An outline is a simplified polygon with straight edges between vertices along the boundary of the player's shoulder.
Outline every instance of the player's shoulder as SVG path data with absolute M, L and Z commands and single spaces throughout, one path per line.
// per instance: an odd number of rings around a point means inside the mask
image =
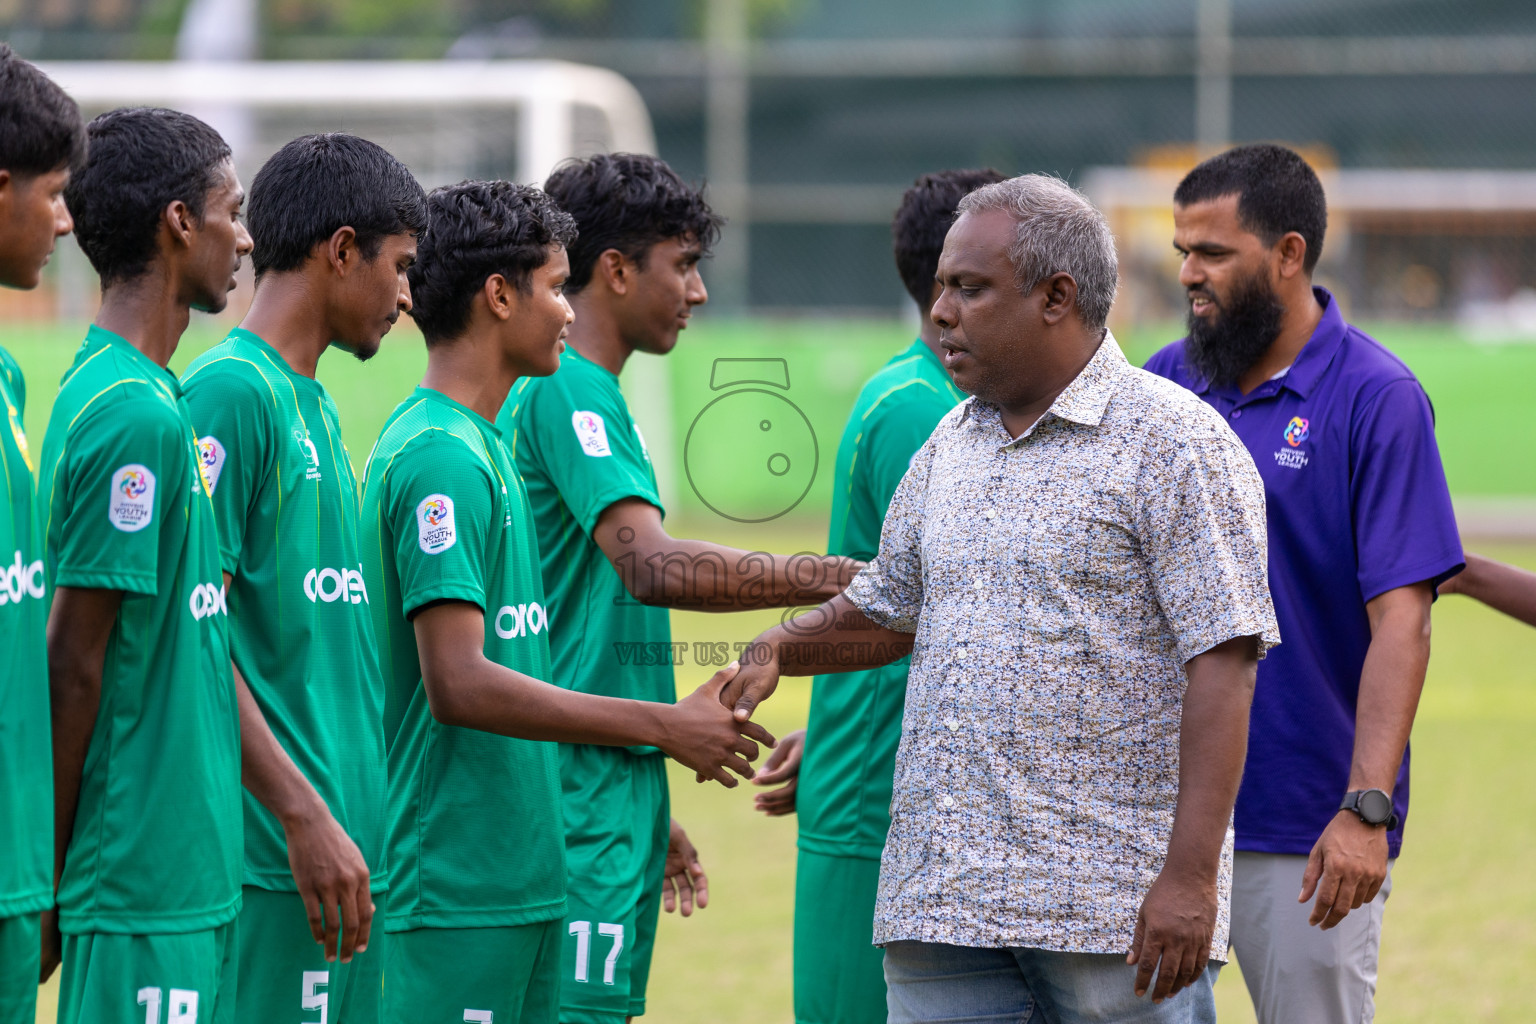
M 210 402 L 248 404 L 270 408 L 277 398 L 268 367 L 262 365 L 262 360 L 232 341 L 226 341 L 201 354 L 187 368 L 179 379 L 185 395 L 193 404 Z
M 4 379 L 7 387 L 18 406 L 17 410 L 18 414 L 24 411 L 26 396 L 25 378 L 19 363 L 8 350 L 0 345 L 0 374 Z
M 1382 343 L 1359 328 L 1347 323 L 1339 345 L 1337 371 L 1344 379 L 1350 391 L 1368 399 L 1394 384 L 1410 382 L 1415 386 L 1419 385 L 1417 377 L 1406 363 Z
M 452 406 L 418 394 L 410 397 L 397 408 L 382 432 L 371 461 L 385 460 L 381 470 L 386 473 L 405 467 L 433 469 L 443 473 L 488 471 L 491 455 L 486 438 L 469 416 Z

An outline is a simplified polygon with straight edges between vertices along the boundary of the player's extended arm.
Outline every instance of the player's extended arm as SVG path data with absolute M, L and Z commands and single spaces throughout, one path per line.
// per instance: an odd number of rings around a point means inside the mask
M 1161 1001 L 1192 983 L 1208 966 L 1218 910 L 1218 876 L 1225 835 L 1231 818 L 1244 766 L 1251 702 L 1256 678 L 1257 648 L 1254 636 L 1229 639 L 1186 663 L 1187 680 L 1179 738 L 1179 785 L 1174 821 L 1164 866 L 1143 900 L 1126 962 L 1139 965 L 1133 987 L 1138 997 L 1145 993 L 1157 971 L 1153 1000 Z
M 305 907 L 314 940 L 322 945 L 327 961 L 350 962 L 355 952 L 366 951 L 371 935 L 371 924 L 375 908 L 371 898 L 369 869 L 359 849 L 333 816 L 328 806 L 277 740 L 237 664 L 232 665 L 239 707 L 243 786 L 283 825 L 291 872 Z M 228 589 L 233 577 L 225 571 L 223 580 Z
M 1442 595 L 1460 593 L 1531 626 L 1536 626 L 1536 573 L 1468 552 L 1464 555 L 1466 568 L 1440 585 L 1439 590 Z
M 106 650 L 123 596 L 121 591 L 65 587 L 56 588 L 50 610 L 46 634 L 51 710 L 55 819 L 54 866 L 55 890 L 61 878 L 76 816 L 83 769 L 99 708 Z M 46 981 L 57 967 L 61 954 L 56 908 L 43 914 L 42 963 L 40 981 Z
M 721 705 L 719 692 L 736 673 L 733 663 L 676 705 L 605 697 L 563 689 L 491 662 L 484 655 L 484 612 L 476 605 L 460 601 L 446 601 L 425 606 L 413 619 L 427 699 L 434 718 L 445 724 L 535 740 L 618 746 L 645 745 L 658 747 L 677 761 L 734 789 L 738 782 L 729 772 L 752 778 L 751 763 L 758 755 L 757 740 L 772 746 L 774 737 L 754 723 L 737 723 Z
M 877 625 L 841 594 L 807 612 L 761 633 L 742 654 L 741 669 L 722 691 L 721 702 L 732 709 L 738 722 L 746 722 L 757 706 L 775 691 L 779 677 L 850 672 L 881 667 L 911 653 L 915 636 Z
M 1394 788 L 1423 687 L 1430 653 L 1432 593 L 1428 581 L 1390 590 L 1367 602 L 1366 608 L 1373 635 L 1364 662 L 1357 701 L 1355 739 L 1348 790 L 1380 789 L 1390 794 Z M 1308 923 L 1333 928 L 1351 911 L 1374 899 L 1386 877 L 1389 848 L 1386 827 L 1366 825 L 1353 811 L 1340 811 L 1335 815 L 1311 851 L 1298 901 L 1303 903 L 1317 895 Z
M 620 575 L 628 592 L 643 604 L 700 611 L 721 612 L 802 605 L 825 601 L 842 592 L 863 564 L 845 557 L 802 554 L 789 556 L 752 552 L 706 541 L 672 538 L 665 530 L 659 509 L 642 499 L 630 498 L 615 502 L 602 512 L 593 530 L 593 538 Z

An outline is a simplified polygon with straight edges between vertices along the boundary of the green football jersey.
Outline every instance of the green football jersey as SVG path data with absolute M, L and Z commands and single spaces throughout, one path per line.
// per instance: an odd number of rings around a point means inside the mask
M 538 531 L 544 587 L 561 628 L 551 639 L 557 685 L 598 695 L 671 703 L 676 699 L 669 612 L 665 608 L 642 605 L 631 596 L 617 570 L 591 536 L 602 511 L 621 499 L 638 498 L 662 508 L 648 451 L 614 375 L 567 346 L 557 374 L 520 380 L 497 417 L 525 482 Z M 626 572 L 651 571 L 637 556 L 631 557 Z M 634 752 L 652 752 L 656 748 L 635 746 Z
M 391 414 L 368 461 L 362 511 L 363 566 L 375 631 L 384 648 L 384 728 L 389 766 L 388 859 L 392 871 L 387 930 L 512 926 L 564 917 L 566 907 L 565 866 L 557 745 L 444 725 L 431 716 L 411 616 L 429 603 L 463 600 L 484 612 L 484 655 L 492 662 L 545 681 L 550 678 L 549 636 L 552 624 L 538 570 L 538 548 L 526 493 L 494 425 L 436 390 L 420 387 Z
M 242 838 L 241 782 L 238 713 L 229 659 L 226 604 L 219 563 L 216 525 L 185 400 L 176 378 L 117 335 L 93 325 L 61 385 L 45 436 L 40 491 L 51 586 L 119 590 L 124 596 L 106 648 L 98 713 L 84 764 L 78 807 L 58 895 L 62 931 L 161 934 L 212 929 L 234 918 L 239 906 Z
M 872 671 L 819 676 L 814 679 L 805 751 L 796 797 L 800 849 L 835 856 L 880 857 L 888 829 L 896 751 L 899 743 L 909 661 L 905 659 Z M 964 398 L 932 351 L 919 339 L 877 372 L 861 390 L 840 441 L 836 463 L 828 552 L 867 561 L 876 554 L 886 508 L 911 459 L 946 413 Z
M 383 690 L 367 591 L 361 569 L 358 488 L 332 399 L 319 382 L 292 370 L 282 356 L 257 335 L 237 327 L 224 342 L 193 361 L 182 378 L 217 521 L 222 568 L 234 577 L 228 598 L 232 656 L 276 738 L 363 853 L 375 892 L 388 887 L 382 856 L 386 786 L 382 716 Z M 295 890 L 283 830 L 277 819 L 246 791 L 244 883 L 269 889 Z
M 5 504 L 0 510 L 0 637 L 4 638 L 0 659 L 0 825 L 0 919 L 39 911 L 52 904 L 53 834 L 50 715 L 45 639 L 49 603 L 44 564 L 44 539 L 37 517 L 32 462 L 22 424 L 26 387 L 19 367 L 9 353 L 0 347 L 0 400 L 4 405 L 9 427 L 0 436 L 0 468 L 6 484 Z

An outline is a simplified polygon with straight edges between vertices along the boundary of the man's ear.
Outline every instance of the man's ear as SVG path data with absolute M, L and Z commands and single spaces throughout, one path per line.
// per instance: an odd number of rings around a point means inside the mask
M 1282 236 L 1275 247 L 1279 257 L 1278 272 L 1282 280 L 1305 274 L 1305 264 L 1307 252 L 1307 242 L 1301 234 L 1293 231 Z
M 355 268 L 362 258 L 355 230 L 348 225 L 337 229 L 325 244 L 328 263 L 337 275 L 344 278 Z
M 1043 291 L 1042 317 L 1046 324 L 1053 326 L 1060 323 L 1075 311 L 1078 287 L 1074 279 L 1064 271 L 1050 276 L 1037 287 Z
M 598 256 L 594 266 L 593 277 L 604 282 L 613 293 L 620 296 L 627 295 L 634 271 L 633 263 L 616 249 L 609 248 Z
M 175 242 L 184 247 L 190 247 L 192 237 L 198 225 L 198 219 L 192 215 L 190 209 L 183 200 L 172 200 L 162 212 L 162 222 Z
M 502 321 L 508 321 L 516 314 L 520 299 L 520 295 L 515 285 L 500 274 L 491 274 L 482 285 L 481 294 L 487 308 L 492 317 Z

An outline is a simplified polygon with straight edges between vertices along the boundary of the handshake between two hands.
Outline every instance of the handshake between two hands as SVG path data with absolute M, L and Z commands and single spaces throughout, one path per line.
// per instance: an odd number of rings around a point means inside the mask
M 753 780 L 752 762 L 760 755 L 759 743 L 774 748 L 778 742 L 765 728 L 749 719 L 752 711 L 760 701 L 773 692 L 778 678 L 777 660 L 761 655 L 727 665 L 674 707 L 661 748 L 677 762 L 695 770 L 698 781 L 713 779 L 730 789 L 740 784 L 735 776 Z M 749 655 L 762 648 L 749 649 Z

